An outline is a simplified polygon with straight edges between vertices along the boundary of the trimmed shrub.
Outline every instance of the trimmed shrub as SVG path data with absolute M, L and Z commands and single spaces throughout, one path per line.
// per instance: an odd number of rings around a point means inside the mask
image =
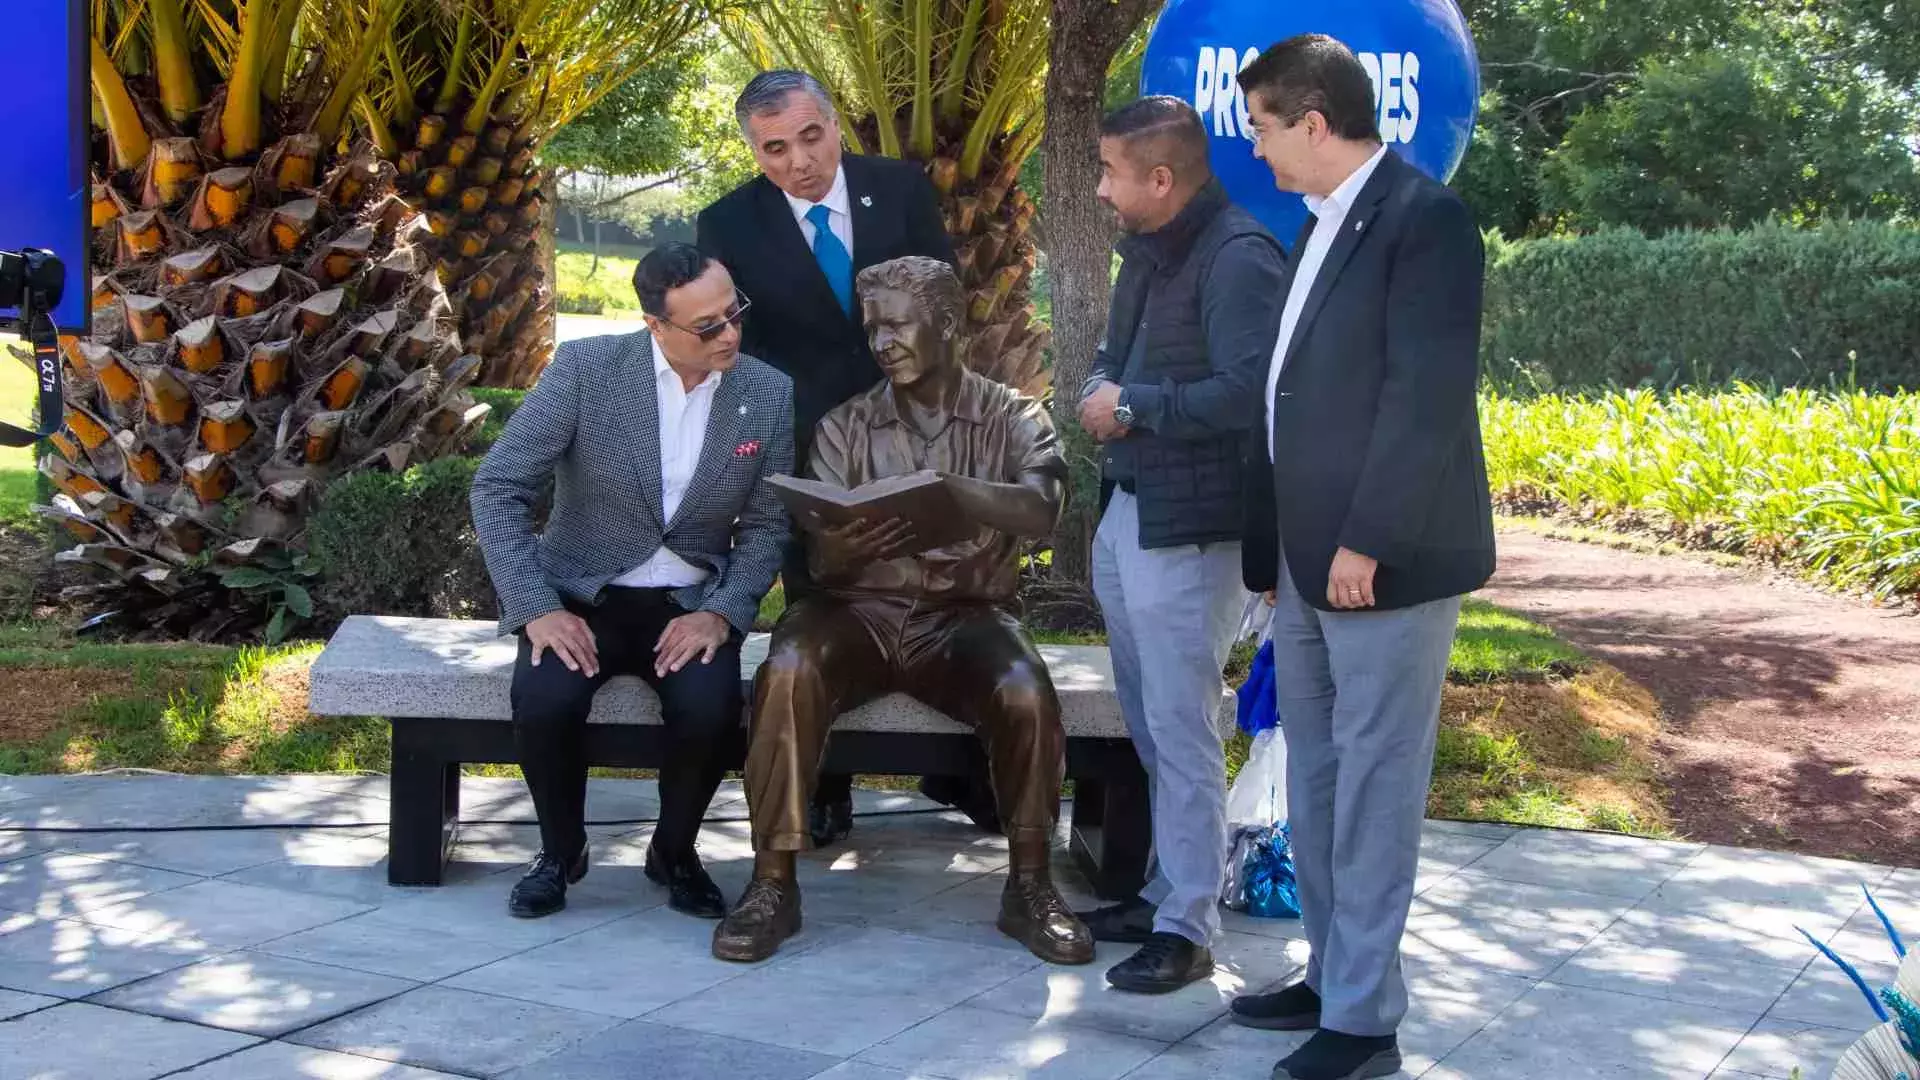
M 1920 388 L 1920 230 L 1877 222 L 1848 222 L 1803 229 L 1771 224 L 1740 231 L 1676 232 L 1652 238 L 1628 229 L 1515 242 L 1489 237 L 1482 359 L 1489 385 L 1510 392 L 1558 389 L 1713 387 L 1740 381 L 1773 386 L 1851 385 L 1876 390 Z
M 497 602 L 472 526 L 468 495 L 480 459 L 473 457 L 444 458 L 399 473 L 369 472 L 348 476 L 331 486 L 308 524 L 308 549 L 321 577 L 315 590 L 317 630 L 327 633 L 349 614 L 367 614 L 476 619 L 497 618 Z
M 481 455 L 496 442 L 509 419 L 523 401 L 526 391 L 512 389 L 475 387 L 470 391 L 478 402 L 489 405 L 491 410 L 483 425 L 470 441 L 469 452 L 475 455 Z

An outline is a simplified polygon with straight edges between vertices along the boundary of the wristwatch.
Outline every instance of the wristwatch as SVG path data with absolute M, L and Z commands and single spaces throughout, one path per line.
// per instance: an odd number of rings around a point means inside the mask
M 1135 420 L 1135 414 L 1129 403 L 1129 392 L 1123 389 L 1120 394 L 1113 413 L 1115 421 L 1123 427 L 1131 427 Z

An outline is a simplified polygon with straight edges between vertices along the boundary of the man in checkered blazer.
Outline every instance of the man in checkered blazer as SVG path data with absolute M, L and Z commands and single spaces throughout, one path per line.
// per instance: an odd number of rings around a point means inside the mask
M 720 918 L 724 899 L 694 853 L 699 823 L 743 734 L 740 647 L 779 568 L 790 531 L 788 518 L 765 478 L 793 471 L 792 384 L 784 374 L 739 352 L 741 318 L 748 306 L 725 267 L 688 244 L 668 244 L 643 259 L 634 277 L 648 330 L 565 343 L 480 466 L 470 496 L 476 531 L 501 603 L 500 632 L 520 637 L 511 697 L 518 755 L 539 818 L 543 849 L 509 897 L 512 915 L 537 918 L 563 909 L 567 887 L 586 873 L 584 730 L 594 695 L 612 675 L 637 674 L 659 693 L 668 747 L 660 777 L 660 816 L 646 860 L 647 876 L 670 890 L 670 906 L 696 916 Z M 551 480 L 553 508 L 543 531 L 535 526 L 535 507 Z

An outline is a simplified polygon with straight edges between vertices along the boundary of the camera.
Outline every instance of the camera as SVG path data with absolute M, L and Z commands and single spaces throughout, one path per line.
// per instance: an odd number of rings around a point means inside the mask
M 52 313 L 62 298 L 65 269 L 60 259 L 47 249 L 31 248 L 16 251 L 0 251 L 0 309 L 18 309 L 18 334 L 32 345 L 31 359 L 39 384 L 37 431 L 0 422 L 0 445 L 25 446 L 57 431 L 64 422 L 61 363 Z
M 0 250 L 0 309 L 20 309 L 22 318 L 27 317 L 29 307 L 43 314 L 51 312 L 62 299 L 65 272 L 62 262 L 49 249 L 29 248 L 17 252 Z

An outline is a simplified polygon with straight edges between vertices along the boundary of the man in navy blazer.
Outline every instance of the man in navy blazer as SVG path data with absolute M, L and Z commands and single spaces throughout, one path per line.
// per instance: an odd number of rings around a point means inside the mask
M 1274 674 L 1288 758 L 1288 816 L 1310 958 L 1304 980 L 1275 993 L 1241 998 L 1233 1006 L 1234 1019 L 1253 1026 L 1317 1033 L 1275 1069 L 1276 1080 L 1345 1080 L 1392 1075 L 1401 1065 L 1395 1032 L 1408 1006 L 1399 949 L 1413 891 L 1443 685 L 1462 596 L 1484 584 L 1494 569 L 1494 536 L 1476 402 L 1484 250 L 1471 213 L 1459 198 L 1381 144 L 1372 83 L 1348 47 L 1325 35 L 1303 35 L 1272 46 L 1240 75 L 1256 135 L 1255 152 L 1271 169 L 1280 188 L 1302 193 L 1312 214 L 1293 249 L 1279 334 L 1265 384 L 1266 432 L 1249 456 L 1264 465 L 1246 547 L 1247 584 L 1273 601 Z

